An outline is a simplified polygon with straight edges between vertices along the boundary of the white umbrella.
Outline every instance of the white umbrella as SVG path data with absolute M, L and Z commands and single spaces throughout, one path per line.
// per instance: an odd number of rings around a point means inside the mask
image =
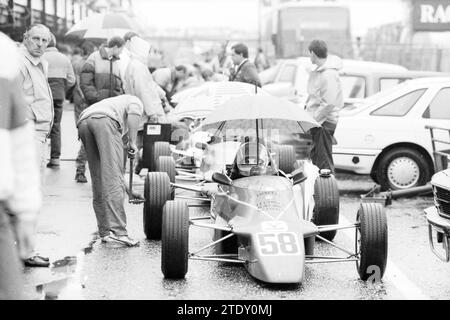
M 100 13 L 94 14 L 80 21 L 76 24 L 66 33 L 65 37 L 75 37 L 85 39 L 108 39 L 114 36 L 121 36 L 130 31 L 138 32 L 140 28 L 139 24 L 134 21 L 130 16 L 122 12 L 109 12 L 107 13 Z
M 269 95 L 262 88 L 257 88 L 253 85 L 241 82 L 208 82 L 200 86 L 182 91 L 176 94 L 172 98 L 172 102 L 176 102 L 177 105 L 173 112 L 178 117 L 204 118 L 206 116 L 218 106 L 222 104 L 229 99 L 238 96 L 255 94 L 260 95 Z

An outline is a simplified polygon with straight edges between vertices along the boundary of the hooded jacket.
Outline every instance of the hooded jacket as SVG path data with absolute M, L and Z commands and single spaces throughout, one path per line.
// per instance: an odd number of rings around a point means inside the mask
M 343 63 L 339 57 L 330 55 L 324 64 L 311 72 L 308 82 L 307 90 L 308 94 L 308 98 L 306 102 L 306 109 L 313 117 L 317 122 L 321 124 L 326 121 L 333 123 L 338 123 L 338 112 L 344 105 L 343 95 L 341 82 L 339 76 L 339 70 L 342 69 Z
M 83 66 L 80 77 L 80 87 L 85 97 L 87 103 L 91 105 L 106 98 L 117 96 L 123 94 L 122 84 L 120 70 L 118 62 L 119 59 L 114 57 L 109 57 L 105 47 L 102 47 L 98 50 L 90 55 Z
M 123 80 L 124 93 L 138 97 L 143 102 L 144 108 L 144 115 L 140 124 L 140 129 L 142 129 L 144 123 L 148 122 L 150 117 L 157 118 L 160 122 L 165 120 L 165 114 L 157 88 L 157 84 L 155 83 L 151 74 L 145 63 L 151 46 L 144 40 L 138 37 L 132 37 L 130 44 L 130 60 L 126 69 Z

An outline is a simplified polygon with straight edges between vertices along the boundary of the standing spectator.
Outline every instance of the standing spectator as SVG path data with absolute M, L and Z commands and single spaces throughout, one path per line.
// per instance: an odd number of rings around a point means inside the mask
M 91 105 L 106 98 L 112 97 L 123 94 L 122 82 L 120 72 L 119 57 L 124 47 L 124 40 L 119 37 L 113 37 L 108 42 L 106 46 L 102 46 L 99 50 L 91 54 L 86 61 L 83 67 L 80 77 L 80 86 L 88 105 Z
M 72 59 L 72 64 L 74 69 L 76 80 L 76 84 L 73 91 L 73 98 L 74 108 L 75 124 L 78 122 L 79 116 L 84 109 L 88 106 L 83 93 L 80 87 L 80 77 L 83 66 L 86 61 L 88 56 L 92 54 L 94 50 L 93 44 L 89 42 L 84 42 L 80 50 L 81 54 L 79 58 L 76 58 Z M 86 169 L 86 162 L 87 158 L 83 143 L 81 143 L 79 151 L 76 160 L 76 172 L 75 179 L 77 183 L 87 183 L 87 179 L 85 175 Z M 78 52 L 78 48 L 73 51 Z
M 334 175 L 334 165 L 332 155 L 332 146 L 334 139 L 334 134 L 338 120 L 338 112 L 344 106 L 342 88 L 338 70 L 342 68 L 342 60 L 337 57 L 334 59 L 328 59 L 327 44 L 321 40 L 313 40 L 309 46 L 310 57 L 313 64 L 317 65 L 317 68 L 311 72 L 308 82 L 307 90 L 308 96 L 306 103 L 306 109 L 322 127 L 311 128 L 310 132 L 312 137 L 311 161 L 320 169 L 329 169 Z
M 47 142 L 53 122 L 54 117 L 53 110 L 53 100 L 51 90 L 47 80 L 48 63 L 42 56 L 50 40 L 50 32 L 48 28 L 41 24 L 34 24 L 29 27 L 24 35 L 23 45 L 19 50 L 21 60 L 19 81 L 27 104 L 27 118 L 33 122 L 35 126 L 35 139 L 37 154 L 37 159 L 39 164 L 41 179 L 41 185 L 44 186 L 45 161 L 48 148 Z M 36 255 L 30 257 L 25 260 L 25 265 L 33 267 L 49 267 L 49 259 Z
M 136 97 L 127 94 L 116 97 L 105 99 L 89 107 L 82 112 L 78 123 L 78 129 L 79 135 L 86 149 L 92 182 L 93 200 L 93 205 L 96 216 L 100 236 L 102 242 L 118 241 L 128 246 L 135 246 L 140 243 L 128 237 L 126 226 L 126 216 L 124 206 L 125 191 L 129 192 L 124 180 L 123 137 L 128 136 L 128 150 L 137 154 L 136 140 L 139 123 L 143 113 L 143 106 L 141 101 Z
M 262 49 L 263 48 L 258 48 L 258 52 L 255 58 L 255 62 L 254 63 L 258 71 L 259 72 L 260 72 L 269 68 L 270 66 L 269 62 Z
M 134 37 L 140 37 L 136 32 L 132 31 L 126 33 L 123 37 L 124 43 L 125 41 L 124 47 L 120 55 L 119 65 L 120 67 L 120 71 L 121 75 L 124 75 L 129 64 L 131 58 L 130 45 L 131 39 Z M 146 57 L 147 58 L 148 54 Z
M 55 36 L 51 33 L 51 39 L 43 57 L 48 63 L 48 80 L 52 93 L 53 98 L 54 120 L 50 135 L 51 145 L 50 156 L 50 160 L 46 167 L 53 168 L 59 168 L 60 164 L 61 146 L 61 122 L 63 110 L 63 104 L 68 90 L 75 85 L 75 77 L 73 68 L 71 62 L 67 56 L 58 51 L 56 47 L 56 41 Z
M 176 92 L 181 83 L 188 77 L 188 71 L 185 65 L 179 65 L 172 68 L 161 68 L 156 70 L 152 73 L 155 82 L 165 91 L 167 99 L 170 101 L 171 98 Z
M 1 113 L 0 120 L 0 147 L 3 153 L 0 159 L 0 292 L 0 300 L 22 298 L 22 266 L 19 258 L 25 259 L 29 257 L 33 248 L 35 222 L 42 200 L 40 186 L 39 172 L 36 162 L 36 149 L 34 139 L 33 123 L 26 120 L 27 104 L 24 99 L 21 86 L 18 80 L 20 64 L 16 44 L 0 31 L 0 94 Z
M 232 51 L 231 56 L 236 69 L 230 69 L 230 81 L 235 81 L 249 83 L 261 87 L 261 84 L 256 67 L 253 63 L 249 61 L 248 56 L 248 50 L 247 46 L 241 43 L 238 43 L 231 47 Z

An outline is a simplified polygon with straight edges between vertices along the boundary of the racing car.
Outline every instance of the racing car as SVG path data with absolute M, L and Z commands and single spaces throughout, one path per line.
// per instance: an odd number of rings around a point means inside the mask
M 383 205 L 376 203 L 362 203 L 357 213 L 355 222 L 347 225 L 339 225 L 339 195 L 336 180 L 329 170 L 320 170 L 308 159 L 296 160 L 293 147 L 260 138 L 258 134 L 258 120 L 256 120 L 256 137 L 246 136 L 239 140 L 218 139 L 205 148 L 202 165 L 204 181 L 198 185 L 175 183 L 173 158 L 165 156 L 159 157 L 157 166 L 161 172 L 148 172 L 145 183 L 144 230 L 148 239 L 161 239 L 162 248 L 161 267 L 165 278 L 183 278 L 187 275 L 189 259 L 243 264 L 252 277 L 268 283 L 300 283 L 304 281 L 305 263 L 342 262 L 355 262 L 361 280 L 367 280 L 375 270 L 381 278 L 386 268 L 387 256 L 387 223 Z M 193 250 L 189 249 L 189 238 L 190 228 L 213 229 L 212 241 L 204 246 Z M 355 228 L 355 249 L 348 249 L 333 242 L 337 230 Z M 344 252 L 342 256 L 314 256 L 314 246 L 317 239 L 325 242 Z M 190 216 L 188 200 L 199 200 L 209 211 L 209 216 Z M 285 119 L 306 120 L 313 126 L 319 125 L 294 105 L 293 109 L 287 108 Z M 175 196 L 175 189 L 192 191 L 197 194 L 191 197 Z M 278 109 L 276 114 L 266 113 L 265 117 L 283 117 Z M 226 164 L 230 154 L 234 158 L 230 165 Z M 261 104 L 263 100 L 257 99 L 259 110 L 263 110 Z M 222 110 L 217 109 L 221 117 L 227 119 Z M 215 121 L 213 116 L 206 119 L 205 123 Z M 230 101 L 231 106 L 237 101 Z

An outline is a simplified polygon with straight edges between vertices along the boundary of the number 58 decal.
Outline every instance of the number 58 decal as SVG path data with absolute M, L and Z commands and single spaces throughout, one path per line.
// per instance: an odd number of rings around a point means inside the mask
M 291 254 L 294 255 L 300 253 L 300 249 L 297 235 L 295 233 L 287 232 L 283 232 L 281 233 L 258 233 L 257 236 L 258 246 L 262 255 L 287 255 Z

